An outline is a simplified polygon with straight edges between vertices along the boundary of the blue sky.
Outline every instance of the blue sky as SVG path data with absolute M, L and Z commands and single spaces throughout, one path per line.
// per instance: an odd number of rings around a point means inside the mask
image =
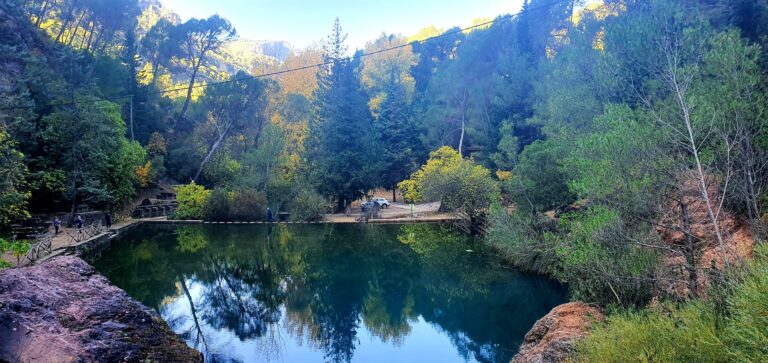
M 349 35 L 348 44 L 351 49 L 364 47 L 365 42 L 373 39 L 383 32 L 410 35 L 429 25 L 445 28 L 453 26 L 469 26 L 474 18 L 492 18 L 498 15 L 518 12 L 524 0 L 314 0 L 160 0 L 163 4 L 181 16 L 183 20 L 193 17 L 205 17 L 216 13 L 230 20 L 243 38 L 262 40 L 285 40 L 300 48 L 322 39 L 329 33 L 335 17 L 339 17 L 345 32 Z

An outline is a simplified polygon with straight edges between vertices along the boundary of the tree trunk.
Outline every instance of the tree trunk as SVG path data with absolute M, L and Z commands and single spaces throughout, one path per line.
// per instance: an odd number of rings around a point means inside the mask
M 197 316 L 197 311 L 190 293 L 185 281 L 185 278 L 182 274 L 179 278 L 180 284 L 188 300 L 190 307 L 190 309 L 198 336 L 197 339 L 202 341 L 207 352 L 208 349 L 207 344 Z
M 60 40 L 69 24 L 69 20 L 65 20 L 62 24 L 60 29 L 54 41 L 58 43 Z
M 698 292 L 696 260 L 696 252 L 692 234 L 691 233 L 691 225 L 690 216 L 687 205 L 682 197 L 680 202 L 682 227 L 685 239 L 685 248 L 686 268 L 688 272 L 688 285 L 691 297 L 695 298 L 698 296 Z
M 396 202 L 397 201 L 396 198 L 396 187 L 394 186 L 392 186 L 392 202 Z
M 463 150 L 463 143 L 465 131 L 465 121 L 464 116 L 462 113 L 461 126 L 461 130 L 459 143 L 458 148 L 458 152 L 463 158 L 462 148 Z
M 91 31 L 87 40 L 85 49 L 86 51 L 90 50 L 92 44 L 93 36 L 96 31 L 96 25 L 95 22 L 91 29 Z
M 46 14 L 49 3 L 48 1 L 44 1 L 42 5 L 41 9 L 37 15 L 37 18 L 35 23 L 35 27 L 40 27 L 42 20 L 45 15 Z
M 157 76 L 157 75 L 159 71 L 159 64 L 156 59 L 154 62 L 153 60 L 152 71 L 152 75 L 151 86 L 153 86 L 156 84 Z
M 192 75 L 189 82 L 186 98 L 180 115 L 181 118 L 184 118 L 189 106 L 191 98 L 191 94 L 193 90 L 194 83 L 200 66 L 200 62 L 197 62 L 194 67 Z
M 84 27 L 83 32 L 83 36 L 81 40 L 80 49 L 86 48 L 85 47 L 88 41 L 88 43 L 89 43 L 92 37 L 94 28 L 95 28 L 95 24 L 92 20 Z M 86 34 L 89 34 L 87 38 Z
M 219 136 L 219 137 L 214 143 L 206 156 L 201 163 L 193 181 L 196 181 L 201 173 L 204 166 L 209 160 L 225 138 L 228 133 L 229 129 L 230 129 L 231 123 L 230 123 Z
M 75 216 L 76 204 L 77 190 L 76 183 L 74 183 L 73 186 L 73 196 L 72 200 L 70 214 L 69 225 L 70 229 L 73 225 L 74 217 Z
M 704 200 L 708 215 L 712 224 L 722 255 L 724 266 L 729 268 L 729 263 L 727 255 L 726 247 L 718 221 L 718 217 L 714 210 L 712 202 L 709 196 L 705 173 L 700 158 L 698 146 L 695 138 L 688 104 L 685 98 L 685 92 L 680 86 L 674 72 L 672 74 L 672 81 L 678 104 L 681 108 L 683 120 L 685 124 L 690 149 L 696 164 L 696 169 L 698 176 L 698 182 L 702 199 Z M 724 190 L 720 192 L 725 195 L 726 191 Z
M 74 39 L 78 32 L 78 30 L 82 21 L 85 16 L 86 12 L 84 10 L 83 13 L 80 17 L 76 24 L 75 24 L 73 33 L 70 37 L 69 42 L 68 40 L 67 46 L 71 46 Z
M 458 148 L 458 152 L 463 158 L 463 145 L 465 133 L 466 113 L 466 89 L 463 94 L 462 98 L 460 102 L 461 122 L 461 130 L 459 143 Z

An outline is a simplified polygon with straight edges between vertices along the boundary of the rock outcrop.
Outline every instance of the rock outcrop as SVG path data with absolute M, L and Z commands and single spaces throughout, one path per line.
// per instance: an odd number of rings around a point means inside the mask
M 681 220 L 682 210 L 680 202 L 686 205 L 688 215 L 690 235 L 696 246 L 696 267 L 699 271 L 696 277 L 696 287 L 699 297 L 707 297 L 706 292 L 710 285 L 710 275 L 707 271 L 713 267 L 721 271 L 724 266 L 724 256 L 732 263 L 739 263 L 752 258 L 755 242 L 755 238 L 751 226 L 724 209 L 719 211 L 717 222 L 723 238 L 725 253 L 719 244 L 700 189 L 694 176 L 686 176 L 684 180 L 679 201 L 670 203 L 655 229 L 664 242 L 678 250 L 683 250 L 686 238 Z M 663 293 L 683 299 L 691 297 L 686 258 L 678 253 L 665 252 L 663 256 L 663 262 L 669 274 L 660 287 Z M 721 196 L 717 188 L 718 183 L 711 181 L 707 192 L 710 200 L 717 202 Z
M 582 339 L 588 334 L 591 324 L 596 321 L 601 321 L 605 318 L 602 313 L 595 308 L 580 302 L 572 302 L 557 306 L 546 315 L 537 321 L 532 328 L 526 335 L 517 355 L 512 359 L 512 363 L 545 363 L 562 362 L 569 358 L 573 351 L 574 343 Z
M 112 285 L 89 265 L 78 257 L 65 256 L 55 258 L 41 265 L 0 271 L 0 357 L 0 361 L 21 362 L 189 362 L 202 362 L 202 354 L 183 343 L 157 314 L 130 297 L 122 290 Z

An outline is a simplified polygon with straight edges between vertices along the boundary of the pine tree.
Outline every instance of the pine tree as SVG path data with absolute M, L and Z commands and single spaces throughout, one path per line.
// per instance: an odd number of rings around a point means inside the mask
M 397 75 L 393 75 L 386 85 L 386 98 L 382 104 L 379 116 L 375 123 L 378 138 L 377 143 L 381 150 L 382 159 L 380 185 L 392 189 L 392 199 L 396 202 L 396 195 L 395 190 L 398 183 L 407 178 L 409 174 L 417 168 L 416 157 L 420 144 L 410 110 L 406 97 L 406 91 Z
M 330 64 L 318 72 L 318 88 L 315 92 L 314 111 L 310 121 L 306 155 L 306 171 L 309 180 L 315 183 L 320 192 L 331 197 L 336 201 L 338 210 L 343 210 L 348 203 L 361 197 L 365 192 L 375 185 L 373 174 L 377 169 L 374 131 L 372 119 L 367 103 L 367 96 L 360 84 L 357 72 L 360 61 L 358 55 L 351 59 L 344 56 L 346 49 L 344 43 L 345 37 L 337 18 L 333 30 L 324 50 L 324 61 Z

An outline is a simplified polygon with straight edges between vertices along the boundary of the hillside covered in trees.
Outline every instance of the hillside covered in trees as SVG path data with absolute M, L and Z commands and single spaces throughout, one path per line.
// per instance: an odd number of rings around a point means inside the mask
M 184 21 L 154 0 L 2 0 L 0 14 L 0 227 L 38 213 L 75 210 L 80 204 L 117 212 L 131 205 L 140 191 L 158 185 L 178 185 L 179 218 L 230 220 L 261 219 L 267 206 L 299 220 L 317 220 L 329 211 L 340 212 L 375 188 L 400 189 L 408 201 L 441 201 L 443 209 L 464 217 L 472 233 L 480 233 L 517 268 L 547 274 L 568 284 L 573 299 L 626 312 L 646 307 L 653 301 L 669 314 L 627 313 L 595 337 L 620 336 L 624 345 L 633 345 L 632 334 L 650 319 L 660 331 L 672 334 L 664 319 L 724 336 L 710 356 L 686 356 L 650 336 L 637 339 L 657 346 L 662 361 L 758 361 L 767 344 L 765 261 L 750 271 L 744 257 L 763 256 L 768 220 L 768 56 L 768 3 L 759 0 L 607 0 L 598 2 L 527 0 L 519 13 L 482 21 L 470 29 L 428 27 L 417 34 L 383 34 L 355 52 L 348 49 L 342 20 L 329 25 L 326 42 L 298 50 L 286 44 L 238 40 L 235 26 L 219 15 Z M 620 361 L 621 355 L 593 340 L 580 349 L 586 361 Z M 739 314 L 754 308 L 753 320 Z

